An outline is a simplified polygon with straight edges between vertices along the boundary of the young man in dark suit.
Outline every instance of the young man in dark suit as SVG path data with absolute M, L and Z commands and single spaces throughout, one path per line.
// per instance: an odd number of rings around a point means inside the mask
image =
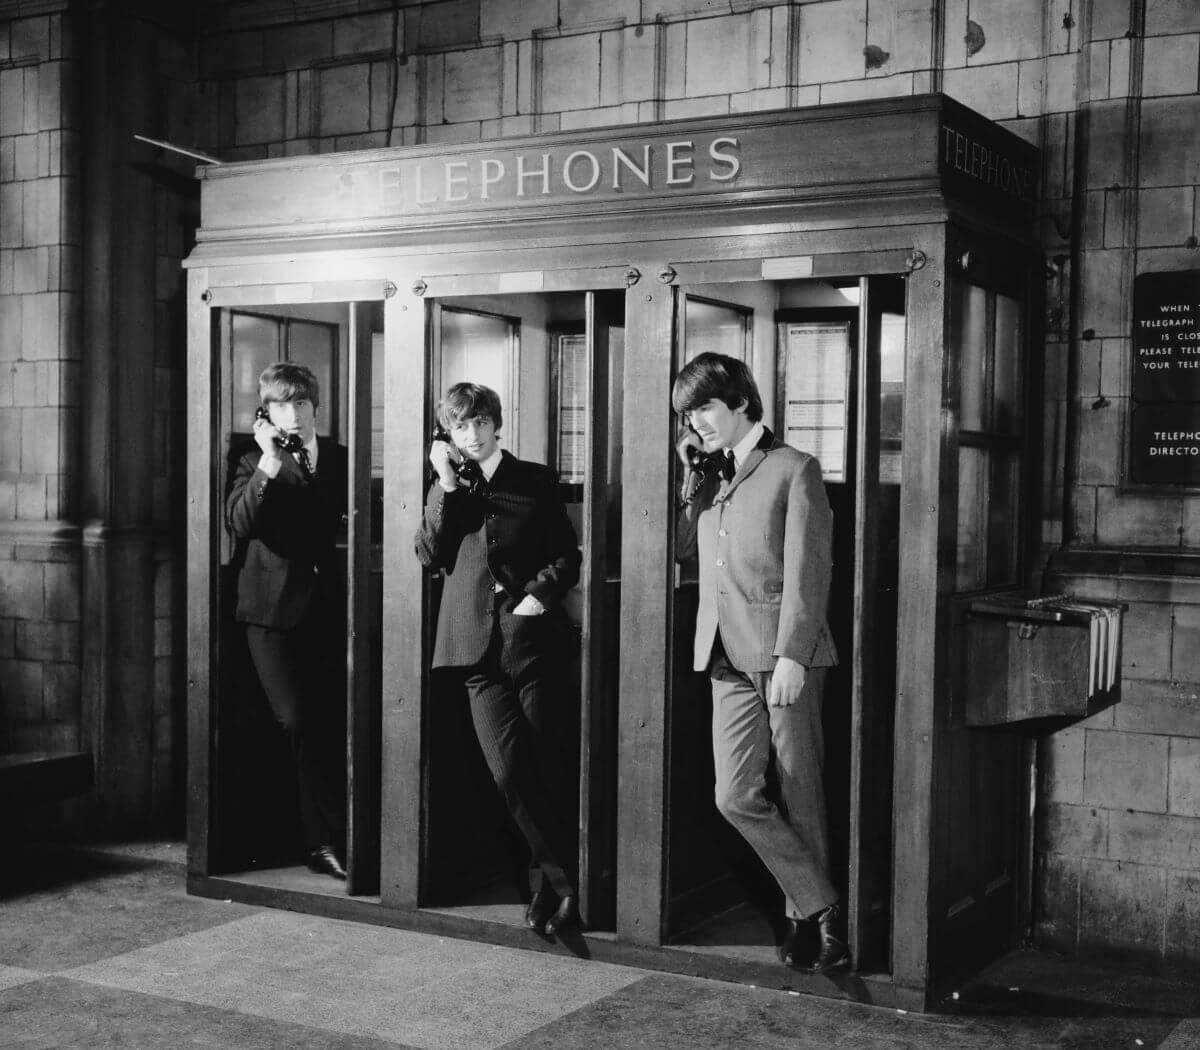
M 791 967 L 821 973 L 849 963 L 844 916 L 829 874 L 829 846 L 823 782 L 822 692 L 826 669 L 837 661 L 826 618 L 832 568 L 832 517 L 817 459 L 781 443 L 762 425 L 762 400 L 747 365 L 726 355 L 703 353 L 683 368 L 674 383 L 672 402 L 689 427 L 677 448 L 685 466 L 684 499 L 677 525 L 677 556 L 699 555 L 700 599 L 694 646 L 694 668 L 710 675 L 713 697 L 713 741 L 718 809 L 750 843 L 785 893 L 786 926 L 779 958 Z M 706 472 L 694 471 L 690 461 L 696 448 L 715 456 Z M 766 792 L 767 772 L 772 763 L 778 785 L 777 800 Z M 804 948 L 806 930 L 820 936 L 815 958 Z
M 320 399 L 318 380 L 308 368 L 291 362 L 268 365 L 259 378 L 261 412 L 254 425 L 255 448 L 240 457 L 226 504 L 228 526 L 237 539 L 237 621 L 245 624 L 248 648 L 266 698 L 291 747 L 297 773 L 301 821 L 309 868 L 344 880 L 346 822 L 344 788 L 345 586 L 335 562 L 336 540 L 347 509 L 347 449 L 330 439 L 317 437 L 315 428 Z
M 525 917 L 527 926 L 551 935 L 579 923 L 573 841 L 563 800 L 571 794 L 563 780 L 561 756 L 565 743 L 552 732 L 557 708 L 563 704 L 561 647 L 549 621 L 568 590 L 578 582 L 581 559 L 576 536 L 560 497 L 556 474 L 546 466 L 516 459 L 497 444 L 503 416 L 498 395 L 488 387 L 464 382 L 451 387 L 437 412 L 452 441 L 434 440 L 429 457 L 438 478 L 430 489 L 414 547 L 422 565 L 445 573 L 432 667 L 464 667 L 474 729 L 489 768 L 531 853 L 531 896 Z

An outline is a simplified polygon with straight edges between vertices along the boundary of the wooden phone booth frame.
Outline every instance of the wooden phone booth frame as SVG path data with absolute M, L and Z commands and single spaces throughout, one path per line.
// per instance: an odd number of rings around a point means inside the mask
M 622 651 L 617 718 L 616 930 L 582 938 L 590 957 L 928 1010 L 949 985 L 981 962 L 945 935 L 947 915 L 976 914 L 947 857 L 944 799 L 956 792 L 962 729 L 951 725 L 950 609 L 957 507 L 956 356 L 948 342 L 950 277 L 964 273 L 971 257 L 1000 256 L 1031 274 L 1026 305 L 1041 273 L 1032 233 L 1037 161 L 1033 147 L 942 95 L 931 95 L 451 146 L 403 148 L 220 165 L 201 169 L 202 225 L 188 265 L 189 377 L 188 557 L 189 891 L 546 950 L 570 950 L 511 929 L 422 909 L 423 701 L 428 685 L 421 570 L 411 551 L 426 482 L 427 419 L 413 402 L 430 384 L 427 315 L 434 299 L 515 291 L 625 291 L 624 427 L 638 426 L 639 457 L 624 459 L 621 572 Z M 815 978 L 780 967 L 673 950 L 665 941 L 667 727 L 671 685 L 674 476 L 670 404 L 677 299 L 694 286 L 726 282 L 888 275 L 906 280 L 906 347 L 898 619 L 890 814 L 871 814 L 854 825 L 866 836 L 874 819 L 890 823 L 891 896 L 886 961 L 874 971 Z M 351 696 L 351 765 L 367 752 L 360 735 L 381 734 L 382 813 L 351 803 L 351 892 L 357 855 L 378 866 L 378 895 L 338 897 L 270 889 L 220 874 L 214 778 L 220 649 L 217 626 L 217 539 L 222 529 L 213 308 L 283 302 L 383 303 L 385 376 L 382 686 L 376 715 L 360 681 Z M 870 558 L 857 560 L 851 804 L 869 811 L 871 711 L 861 704 L 869 675 L 861 652 L 888 640 L 872 638 Z M 350 513 L 351 663 L 364 667 L 367 605 L 353 581 L 368 559 L 361 480 Z M 351 367 L 352 458 L 361 464 L 370 380 Z M 1022 897 L 1005 900 L 987 948 L 993 957 L 1019 939 Z M 849 904 L 852 939 L 865 928 L 860 843 L 851 845 Z M 856 550 L 870 550 L 876 535 L 871 484 L 859 480 Z M 869 404 L 858 412 L 859 456 L 879 463 Z M 369 348 L 370 335 L 352 327 L 351 343 Z M 993 749 L 987 738 L 972 738 L 978 754 Z M 583 531 L 599 527 L 593 504 Z

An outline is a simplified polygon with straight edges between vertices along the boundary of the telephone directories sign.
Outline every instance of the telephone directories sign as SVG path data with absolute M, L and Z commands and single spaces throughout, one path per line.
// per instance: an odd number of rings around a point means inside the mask
M 1132 397 L 1134 402 L 1130 431 L 1130 477 L 1135 483 L 1156 484 L 1200 485 L 1200 270 L 1144 273 L 1135 278 L 1132 342 Z

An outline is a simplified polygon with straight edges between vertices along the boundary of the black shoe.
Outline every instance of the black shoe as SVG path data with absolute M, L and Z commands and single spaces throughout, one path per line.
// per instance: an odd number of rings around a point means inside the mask
M 313 872 L 330 875 L 335 878 L 344 880 L 348 877 L 345 869 L 334 848 L 328 845 L 324 845 L 316 848 L 309 853 L 307 860 L 307 865 Z
M 525 922 L 526 926 L 540 933 L 545 932 L 544 928 L 546 921 L 555 911 L 557 896 L 548 884 L 543 884 L 533 895 L 527 906 L 525 913 Z
M 820 974 L 849 964 L 850 958 L 847 942 L 846 925 L 840 902 L 835 901 L 812 918 L 817 923 L 820 940 L 820 948 L 808 968 L 809 973 Z
M 544 932 L 550 936 L 563 931 L 580 926 L 580 918 L 577 905 L 577 899 L 573 893 L 562 898 L 556 910 L 545 920 Z
M 785 920 L 786 924 L 783 939 L 778 948 L 778 957 L 783 964 L 793 969 L 806 970 L 816 954 L 818 941 L 815 923 L 790 917 Z

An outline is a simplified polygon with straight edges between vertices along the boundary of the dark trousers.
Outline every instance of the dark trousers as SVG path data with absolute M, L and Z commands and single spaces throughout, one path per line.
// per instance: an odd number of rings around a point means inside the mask
M 344 676 L 344 643 L 342 635 L 329 636 L 329 627 L 319 615 L 309 615 L 294 630 L 276 630 L 248 623 L 245 631 L 250 654 L 269 705 L 288 742 L 295 762 L 302 831 L 307 851 L 328 844 L 344 855 L 346 827 L 344 788 L 345 778 L 345 752 L 344 683 L 338 681 L 339 662 Z
M 544 616 L 514 616 L 498 597 L 490 643 L 481 661 L 467 670 L 466 685 L 474 728 L 486 762 L 531 855 L 531 889 L 536 891 L 544 878 L 560 896 L 576 893 L 574 854 L 564 800 L 574 795 L 566 788 L 563 758 L 565 742 L 555 730 L 560 721 L 562 664 L 555 655 Z

